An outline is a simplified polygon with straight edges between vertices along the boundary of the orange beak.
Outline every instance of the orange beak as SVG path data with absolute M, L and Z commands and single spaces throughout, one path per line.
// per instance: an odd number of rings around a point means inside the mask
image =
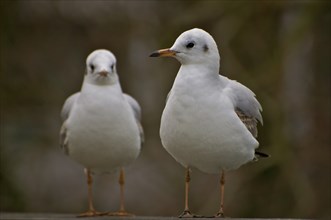
M 151 55 L 150 53 L 150 57 L 174 57 L 176 55 L 177 51 L 171 50 L 168 48 L 169 49 L 164 49 L 158 50 L 154 52 Z
M 105 70 L 101 71 L 98 73 L 100 76 L 106 77 L 108 74 L 109 73 Z

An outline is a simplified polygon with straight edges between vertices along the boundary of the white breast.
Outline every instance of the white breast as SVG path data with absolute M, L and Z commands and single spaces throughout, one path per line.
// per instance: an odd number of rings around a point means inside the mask
M 84 86 L 80 96 L 73 108 L 67 123 L 68 129 L 69 151 L 69 156 L 84 165 L 84 166 L 93 170 L 105 171 L 109 171 L 127 164 L 134 160 L 138 156 L 140 149 L 140 144 L 139 131 L 132 112 L 128 103 L 126 102 L 120 89 L 113 86 L 97 86 L 89 84 Z
M 252 136 L 237 116 L 230 99 L 222 93 L 220 85 L 217 81 L 207 82 L 210 79 L 204 76 L 202 77 L 183 75 L 178 74 L 162 116 L 160 132 L 162 143 L 166 150 L 180 163 L 186 167 L 195 167 L 207 173 L 219 173 L 222 169 L 226 170 L 235 169 L 254 158 L 254 150 L 259 144 Z

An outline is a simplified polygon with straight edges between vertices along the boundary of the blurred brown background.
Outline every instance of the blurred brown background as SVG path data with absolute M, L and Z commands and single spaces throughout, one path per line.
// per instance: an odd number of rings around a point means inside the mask
M 331 4 L 326 1 L 74 1 L 2 1 L 0 14 L 1 38 L 1 136 L 0 211 L 76 213 L 86 210 L 87 196 L 85 178 L 82 167 L 62 153 L 58 144 L 58 134 L 61 124 L 59 114 L 65 99 L 71 94 L 79 90 L 82 82 L 87 54 L 96 49 L 103 48 L 111 50 L 118 59 L 118 70 L 123 90 L 136 98 L 142 107 L 146 142 L 139 158 L 127 168 L 127 209 L 139 215 L 179 215 L 184 207 L 184 170 L 162 147 L 159 136 L 159 124 L 167 93 L 170 89 L 180 64 L 172 59 L 152 59 L 147 56 L 154 50 L 171 46 L 180 33 L 194 27 L 203 28 L 214 36 L 221 54 L 221 74 L 243 83 L 254 91 L 263 107 L 264 126 L 259 127 L 259 140 L 262 150 L 272 155 L 269 159 L 245 165 L 238 170 L 228 173 L 226 182 L 225 209 L 228 216 L 235 217 L 273 217 L 330 218 L 330 74 Z M 211 215 L 217 212 L 219 205 L 219 177 L 193 170 L 190 199 L 192 212 Z M 95 176 L 95 206 L 102 211 L 116 210 L 119 205 L 119 187 L 117 183 L 117 174 Z

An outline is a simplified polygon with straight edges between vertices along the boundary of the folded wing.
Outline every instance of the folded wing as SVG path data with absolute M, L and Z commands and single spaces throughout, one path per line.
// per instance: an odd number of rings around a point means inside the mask
M 140 132 L 141 144 L 145 143 L 144 142 L 144 133 L 143 128 L 141 124 L 141 109 L 138 103 L 134 98 L 127 94 L 124 94 L 124 96 L 127 101 L 131 107 L 132 110 L 136 120 L 136 122 Z
M 250 89 L 236 81 L 228 79 L 225 77 L 223 77 L 227 79 L 227 84 L 224 91 L 231 99 L 234 105 L 235 111 L 240 119 L 255 138 L 256 138 L 258 133 L 257 130 L 257 126 L 258 120 L 263 125 L 263 121 L 261 113 L 262 109 L 260 104 L 256 98 L 254 93 Z
M 76 93 L 67 98 L 63 106 L 61 113 L 61 118 L 63 123 L 60 132 L 60 146 L 64 151 L 67 155 L 68 153 L 68 144 L 67 131 L 66 122 L 69 116 L 74 103 L 75 103 L 80 94 L 79 92 L 77 93 Z

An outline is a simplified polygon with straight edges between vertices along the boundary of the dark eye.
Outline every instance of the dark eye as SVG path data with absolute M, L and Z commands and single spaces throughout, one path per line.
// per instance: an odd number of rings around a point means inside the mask
M 186 46 L 186 48 L 193 48 L 195 44 L 193 42 L 189 42 Z
M 90 67 L 93 72 L 95 67 L 93 64 L 90 64 Z
M 111 69 L 113 72 L 114 68 L 114 64 L 111 65 Z

